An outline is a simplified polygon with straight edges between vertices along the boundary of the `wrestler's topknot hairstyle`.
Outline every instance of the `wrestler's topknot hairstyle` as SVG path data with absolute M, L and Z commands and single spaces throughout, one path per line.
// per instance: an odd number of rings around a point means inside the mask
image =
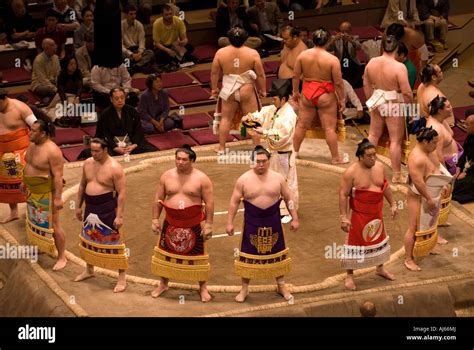
M 432 80 L 432 76 L 436 75 L 437 73 L 434 65 L 432 64 L 427 64 L 423 69 L 421 73 L 421 80 L 423 84 L 429 84 Z
M 239 26 L 233 26 L 227 33 L 228 38 L 231 45 L 238 48 L 243 46 L 246 41 L 248 37 L 248 35 L 247 31 L 243 28 Z
M 356 152 L 356 156 L 360 159 L 365 153 L 365 150 L 373 148 L 375 149 L 376 147 L 366 138 L 364 138 L 358 145 Z
M 396 23 L 391 23 L 393 24 L 389 25 L 386 31 L 386 35 L 388 36 L 390 35 L 394 36 L 397 40 L 401 40 L 405 34 L 404 26 L 400 24 Z
M 417 137 L 416 137 L 419 143 L 420 143 L 424 140 L 427 140 L 429 143 L 434 137 L 438 136 L 438 134 L 436 130 L 431 127 L 422 127 L 417 134 Z
M 331 35 L 328 30 L 322 27 L 319 28 L 319 29 L 314 32 L 312 37 L 313 43 L 317 46 L 321 47 L 327 44 L 331 37 Z
M 99 144 L 101 147 L 101 149 L 106 149 L 108 146 L 107 142 L 103 139 L 101 138 L 95 137 L 93 138 L 92 138 L 90 142 L 91 144 L 94 143 Z
M 36 110 L 35 113 L 35 117 L 38 119 L 34 122 L 37 123 L 40 127 L 40 131 L 44 131 L 47 136 L 51 138 L 55 137 L 55 126 L 54 124 L 44 112 L 40 110 Z
M 384 52 L 390 53 L 395 51 L 398 47 L 398 41 L 395 36 L 391 35 L 387 35 L 389 36 L 384 37 L 382 41 L 382 45 Z
M 443 109 L 447 100 L 447 98 L 443 96 L 437 95 L 434 99 L 430 101 L 429 106 L 429 113 L 431 116 L 436 115 L 439 111 L 439 110 Z
M 176 150 L 175 155 L 176 156 L 179 152 L 183 152 L 189 155 L 189 159 L 193 162 L 195 162 L 197 157 L 195 152 L 192 149 L 190 145 L 186 144 L 184 144 L 184 145 Z
M 269 160 L 271 156 L 271 153 L 262 146 L 261 145 L 257 145 L 254 149 L 252 153 L 251 158 L 252 162 L 255 162 L 256 160 L 256 156 L 262 154 L 266 155 L 266 156 Z

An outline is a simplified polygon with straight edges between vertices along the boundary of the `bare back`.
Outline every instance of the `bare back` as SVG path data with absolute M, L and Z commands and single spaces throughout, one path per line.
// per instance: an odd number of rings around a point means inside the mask
M 340 65 L 339 60 L 333 55 L 329 53 L 324 49 L 315 47 L 316 48 L 309 49 L 302 52 L 298 57 L 299 62 L 302 72 L 305 81 L 309 81 L 332 82 L 334 81 L 332 73 L 334 65 Z
M 214 59 L 218 62 L 224 74 L 241 74 L 249 70 L 254 70 L 258 74 L 259 69 L 264 70 L 261 62 L 260 57 L 257 51 L 248 47 L 244 46 L 237 48 L 229 44 L 229 46 L 219 49 Z
M 276 202 L 281 196 L 283 176 L 269 169 L 265 175 L 257 175 L 253 170 L 249 170 L 241 176 L 243 196 L 243 198 L 256 206 L 260 208 L 267 208 Z
M 371 59 L 366 66 L 364 76 L 365 74 L 366 82 L 372 89 L 381 89 L 387 91 L 392 91 L 394 90 L 398 92 L 402 91 L 402 87 L 400 83 L 403 75 L 406 75 L 406 79 L 408 83 L 408 76 L 406 68 L 403 64 L 387 56 L 380 56 Z
M 297 45 L 297 46 L 291 49 L 285 46 L 281 52 L 281 64 L 278 73 L 278 79 L 289 79 L 293 77 L 293 71 L 296 61 L 296 60 L 300 53 L 308 49 L 307 45 L 301 40 Z
M 114 158 L 110 157 L 102 164 L 91 157 L 84 162 L 84 174 L 86 181 L 85 193 L 89 195 L 99 195 L 117 190 L 114 178 L 117 178 L 118 173 L 123 173 L 123 170 L 121 166 Z
M 202 203 L 203 199 L 203 182 L 207 180 L 210 181 L 207 176 L 199 170 L 193 168 L 190 174 L 179 174 L 176 168 L 173 168 L 162 174 L 160 181 L 164 184 L 165 201 L 166 205 L 173 208 L 182 208 Z
M 24 103 L 20 101 L 15 99 L 8 98 L 8 103 L 6 108 L 7 109 L 0 113 L 0 135 L 9 133 L 16 130 L 24 128 L 28 128 L 28 126 L 24 120 L 28 116 L 33 114 L 32 110 Z

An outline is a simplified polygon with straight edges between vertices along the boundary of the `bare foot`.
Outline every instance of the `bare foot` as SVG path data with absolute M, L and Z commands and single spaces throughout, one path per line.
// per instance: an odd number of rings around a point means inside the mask
M 114 289 L 114 293 L 117 293 L 124 292 L 126 288 L 126 281 L 118 281 Z
M 331 164 L 334 165 L 345 164 L 349 163 L 349 158 L 347 157 L 341 158 L 340 156 L 336 159 L 332 159 Z
M 235 297 L 235 301 L 239 303 L 244 303 L 249 293 L 247 289 L 242 288 L 238 295 Z
M 66 258 L 61 258 L 63 259 L 58 259 L 56 263 L 53 267 L 53 271 L 58 271 L 62 269 L 66 266 L 67 260 Z
M 412 271 L 417 272 L 421 271 L 421 268 L 412 260 L 408 260 L 410 261 L 405 260 L 404 263 L 405 267 L 409 270 Z
M 19 215 L 17 214 L 10 214 L 9 216 L 4 219 L 0 221 L 1 224 L 4 224 L 9 222 L 14 221 L 19 219 Z
M 213 296 L 208 292 L 207 288 L 204 288 L 200 290 L 201 301 L 204 303 L 206 303 L 212 300 L 213 298 Z
M 353 275 L 347 275 L 344 284 L 346 289 L 351 291 L 355 291 L 356 290 L 356 286 L 354 280 Z
M 438 237 L 437 244 L 444 245 L 445 245 L 449 242 L 447 240 L 438 235 Z
M 442 253 L 436 248 L 435 248 L 430 251 L 430 255 L 439 255 Z
M 170 287 L 163 285 L 161 282 L 160 285 L 154 290 L 153 290 L 151 294 L 152 298 L 158 298 L 162 293 L 166 292 L 169 288 Z
M 293 298 L 292 294 L 288 291 L 286 284 L 282 283 L 284 284 L 278 284 L 277 287 L 277 293 L 280 295 L 287 301 L 291 300 Z
M 78 282 L 83 281 L 90 278 L 95 277 L 94 273 L 91 273 L 86 269 L 84 272 L 77 276 L 74 280 L 74 282 Z
M 376 270 L 376 275 L 383 277 L 389 280 L 394 281 L 395 279 L 395 275 L 389 272 L 382 267 L 377 267 Z

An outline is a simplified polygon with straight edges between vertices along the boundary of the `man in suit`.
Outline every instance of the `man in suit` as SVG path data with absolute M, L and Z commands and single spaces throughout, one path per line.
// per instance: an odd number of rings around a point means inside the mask
M 218 38 L 218 43 L 219 47 L 224 47 L 230 45 L 227 33 L 232 27 L 238 26 L 244 29 L 249 35 L 249 36 L 244 45 L 254 49 L 260 47 L 262 43 L 261 39 L 257 36 L 257 32 L 252 29 L 249 18 L 244 7 L 240 5 L 240 0 L 229 0 L 227 6 L 228 7 L 219 7 L 216 18 L 216 27 Z
M 269 38 L 263 35 L 265 34 L 278 35 L 280 26 L 281 16 L 278 6 L 276 3 L 263 0 L 256 0 L 254 5 L 247 9 L 247 14 L 250 21 L 250 25 L 254 31 L 258 33 L 263 42 L 265 47 L 268 48 L 280 46 L 280 42 Z
M 427 45 L 429 49 L 437 48 L 436 52 L 441 51 L 441 45 L 444 50 L 448 50 L 447 41 L 446 43 L 448 28 L 449 0 L 418 0 L 417 3 L 420 19 L 423 25 Z M 435 38 L 436 29 L 438 33 L 437 38 Z

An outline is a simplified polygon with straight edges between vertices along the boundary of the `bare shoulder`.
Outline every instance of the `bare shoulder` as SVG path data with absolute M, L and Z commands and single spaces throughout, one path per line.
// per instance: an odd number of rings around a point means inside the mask
M 211 182 L 211 181 L 207 174 L 200 170 L 194 168 L 194 173 L 200 178 L 201 182 Z
M 272 178 L 278 179 L 281 182 L 286 182 L 286 181 L 282 174 L 279 173 L 270 169 L 269 171 L 268 169 L 269 174 L 271 177 Z
M 167 180 L 165 179 L 174 178 L 176 174 L 176 169 L 174 168 L 171 169 L 169 169 L 162 173 L 161 177 L 160 175 L 160 180 L 161 182 L 165 182 Z
M 119 174 L 124 173 L 124 171 L 122 165 L 115 159 L 111 157 L 109 161 L 111 162 L 109 164 L 110 168 L 114 174 Z

